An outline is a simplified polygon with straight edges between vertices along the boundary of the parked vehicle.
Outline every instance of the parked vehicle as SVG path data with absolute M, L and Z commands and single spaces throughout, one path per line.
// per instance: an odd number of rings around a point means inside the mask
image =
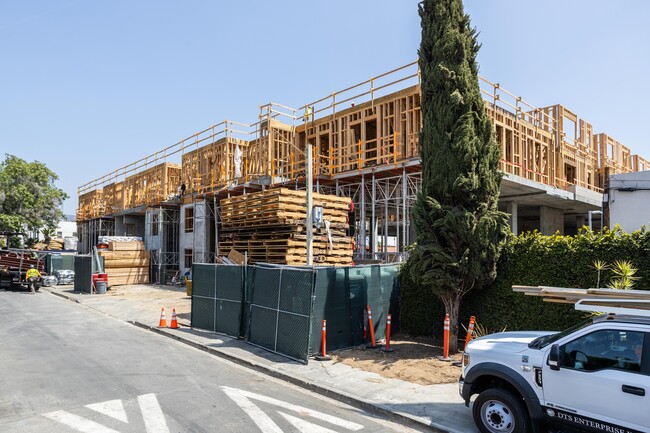
M 592 318 L 562 332 L 504 332 L 482 337 L 470 342 L 463 357 L 459 391 L 468 407 L 472 396 L 477 395 L 471 407 L 474 421 L 482 433 L 508 433 L 543 432 L 547 426 L 561 426 L 560 431 L 627 433 L 650 432 L 650 327 L 650 311 L 635 310 L 635 315 L 607 314 Z

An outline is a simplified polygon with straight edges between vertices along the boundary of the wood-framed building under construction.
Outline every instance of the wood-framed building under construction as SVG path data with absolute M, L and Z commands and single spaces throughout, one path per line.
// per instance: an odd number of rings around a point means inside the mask
M 223 121 L 149 156 L 80 187 L 77 219 L 80 226 L 82 252 L 93 244 L 95 220 L 114 220 L 114 234 L 135 234 L 143 237 L 162 278 L 164 267 L 185 270 L 194 262 L 212 262 L 220 252 L 221 200 L 278 186 L 304 190 L 308 175 L 313 178 L 317 192 L 349 197 L 354 204 L 354 260 L 398 261 L 403 259 L 405 248 L 415 239 L 409 211 L 421 184 L 418 138 L 421 126 L 419 72 L 415 62 L 297 108 L 271 103 L 261 106 L 257 121 L 252 124 Z M 504 174 L 500 207 L 509 213 L 513 232 L 536 229 L 544 233 L 573 233 L 587 222 L 587 217 L 600 212 L 608 175 L 648 169 L 649 162 L 604 133 L 594 134 L 594 127 L 561 104 L 537 108 L 494 83 L 480 78 L 486 112 L 494 123 L 496 137 L 502 148 L 501 170 Z M 306 147 L 313 146 L 313 173 L 307 173 Z M 127 218 L 141 218 L 142 224 L 124 223 Z M 126 232 L 128 224 L 136 233 Z M 155 236 L 166 236 L 164 242 Z

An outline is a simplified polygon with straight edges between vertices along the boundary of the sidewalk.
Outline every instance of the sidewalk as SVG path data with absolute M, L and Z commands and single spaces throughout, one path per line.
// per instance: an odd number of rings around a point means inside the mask
M 394 379 L 388 379 L 376 374 L 356 369 L 341 363 L 311 361 L 305 365 L 248 344 L 244 341 L 205 331 L 190 328 L 190 299 L 185 294 L 185 289 L 162 286 L 134 286 L 124 290 L 139 291 L 137 296 L 124 296 L 120 294 L 92 295 L 74 292 L 70 286 L 42 287 L 42 290 L 79 303 L 85 306 L 151 331 L 173 338 L 210 353 L 351 405 L 382 415 L 399 423 L 415 427 L 425 426 L 434 431 L 454 433 L 474 433 L 478 431 L 473 423 L 470 409 L 466 407 L 458 392 L 458 384 L 420 385 Z M 180 329 L 158 328 L 160 312 L 164 306 L 168 325 L 171 320 L 172 308 L 176 308 Z

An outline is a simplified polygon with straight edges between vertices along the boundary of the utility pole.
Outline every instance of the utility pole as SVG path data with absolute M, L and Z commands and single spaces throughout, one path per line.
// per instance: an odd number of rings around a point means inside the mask
M 313 171 L 312 173 L 313 167 L 313 149 L 311 143 L 307 142 L 306 147 L 307 166 L 306 181 L 306 231 L 307 229 L 306 238 L 306 262 L 307 266 L 313 266 Z

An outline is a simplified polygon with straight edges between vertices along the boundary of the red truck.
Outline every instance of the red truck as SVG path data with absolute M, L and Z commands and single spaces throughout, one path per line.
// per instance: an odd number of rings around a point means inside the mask
M 43 258 L 38 251 L 32 250 L 25 250 L 12 249 L 8 250 L 0 250 L 0 289 L 4 289 L 19 286 L 25 281 L 25 273 L 32 264 L 41 274 L 44 272 L 44 262 Z

